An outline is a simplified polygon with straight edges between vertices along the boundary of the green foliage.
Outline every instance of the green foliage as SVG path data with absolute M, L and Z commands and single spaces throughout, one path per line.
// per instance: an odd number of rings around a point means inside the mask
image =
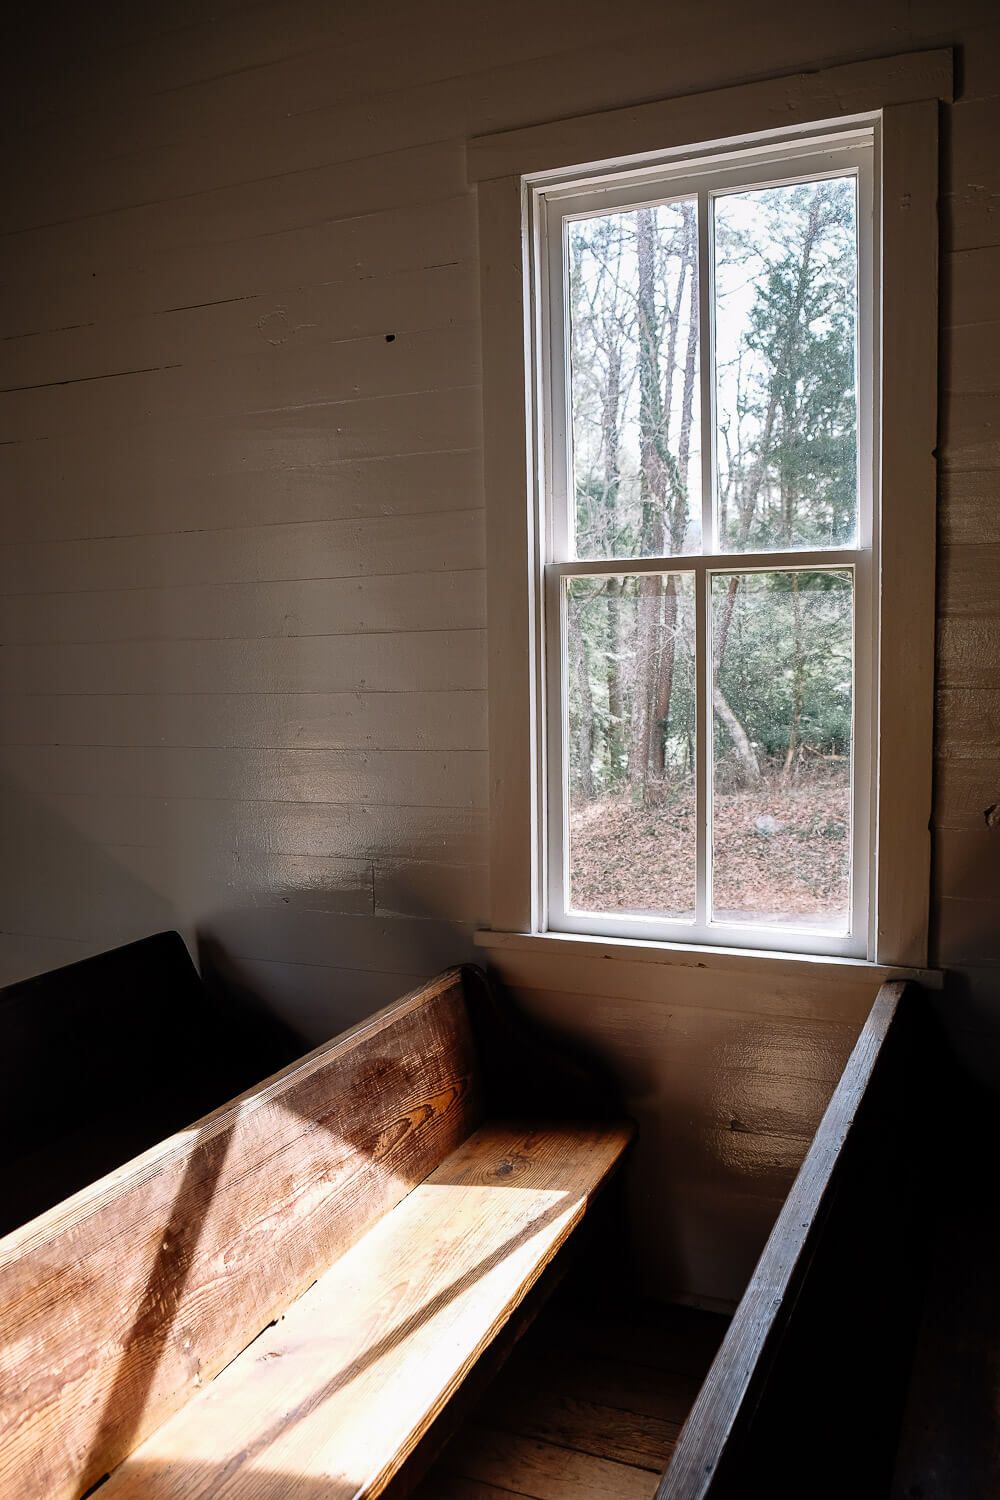
M 852 605 L 850 576 L 841 572 L 777 572 L 741 576 L 720 680 L 724 695 L 754 744 L 765 758 L 782 765 L 790 749 L 814 756 L 845 757 L 850 753 L 852 710 Z M 721 725 L 716 724 L 716 762 L 735 779 L 729 738 Z M 713 581 L 713 614 L 718 619 L 729 581 L 727 576 Z
M 749 276 L 755 294 L 745 317 L 728 329 L 729 364 L 720 371 L 723 462 L 719 481 L 726 492 L 725 533 L 734 548 L 805 547 L 849 544 L 854 534 L 857 486 L 855 372 L 856 237 L 854 179 L 841 178 L 733 196 L 732 205 L 753 199 L 741 216 L 735 206 L 719 210 L 720 322 Z

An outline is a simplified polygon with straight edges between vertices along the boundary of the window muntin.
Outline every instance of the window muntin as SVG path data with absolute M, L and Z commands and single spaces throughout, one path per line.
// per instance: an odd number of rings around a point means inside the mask
M 873 692 L 874 265 L 871 131 L 774 150 L 726 152 L 718 159 L 533 190 L 541 320 L 537 376 L 546 661 L 547 926 L 561 930 L 858 955 L 868 953 Z M 614 685 L 614 661 L 632 679 L 652 652 L 660 663 L 655 687 Z M 766 774 L 736 789 L 733 766 L 742 739 Z M 613 649 L 607 617 L 631 596 L 632 625 Z M 744 643 L 756 633 L 758 655 L 737 661 L 727 638 L 734 622 Z M 725 692 L 739 665 L 745 680 L 736 710 Z M 597 732 L 602 746 L 586 767 L 582 746 Z M 590 643 L 590 684 L 583 683 L 581 636 Z

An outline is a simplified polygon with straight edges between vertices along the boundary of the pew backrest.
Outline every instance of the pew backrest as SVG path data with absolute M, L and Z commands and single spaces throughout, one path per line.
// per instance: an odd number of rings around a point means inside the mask
M 0 1305 L 5 1309 L 0 1347 L 0 1494 L 75 1500 L 238 1354 L 372 1224 L 396 1205 L 478 1126 L 481 1110 L 476 1052 L 461 971 L 455 968 L 0 1240 Z

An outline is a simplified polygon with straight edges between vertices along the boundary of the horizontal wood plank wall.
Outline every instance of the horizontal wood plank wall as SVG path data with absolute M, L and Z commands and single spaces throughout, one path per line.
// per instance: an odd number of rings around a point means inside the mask
M 100 26 L 80 7 L 25 20 L 4 57 L 0 110 L 13 151 L 0 213 L 0 785 L 7 853 L 0 881 L 0 982 L 175 924 L 201 953 L 313 1043 L 450 961 L 472 955 L 470 931 L 488 920 L 485 603 L 476 212 L 465 178 L 465 139 L 474 134 L 907 50 L 959 45 L 959 102 L 943 112 L 942 395 L 934 953 L 960 975 L 945 1001 L 953 1036 L 972 1065 L 1000 1074 L 1000 768 L 1000 398 L 994 353 L 1000 325 L 1000 26 L 989 0 L 770 7 L 765 19 L 734 3 L 678 11 L 653 0 L 480 0 L 473 25 L 460 3 L 330 6 L 315 0 L 160 0 L 103 9 Z M 732 985 L 731 1011 L 667 973 L 660 991 L 591 1002 L 597 981 L 518 972 L 517 985 L 541 1011 L 607 1044 L 623 1062 L 648 1139 L 661 1140 L 679 1198 L 643 1242 L 649 1263 L 663 1250 L 675 1288 L 702 1257 L 702 1295 L 738 1292 L 859 1023 L 832 995 L 829 1019 L 774 1011 L 749 984 Z M 685 1074 L 677 1026 L 696 1029 L 700 1062 Z

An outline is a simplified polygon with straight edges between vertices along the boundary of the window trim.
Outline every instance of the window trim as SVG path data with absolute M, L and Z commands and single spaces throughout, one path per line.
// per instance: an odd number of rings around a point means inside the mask
M 878 332 L 873 315 L 879 296 L 879 246 L 872 244 L 876 210 L 878 118 L 859 125 L 755 143 L 734 143 L 714 153 L 679 153 L 635 171 L 606 169 L 576 183 L 536 176 L 526 179 L 526 235 L 539 305 L 536 327 L 541 346 L 531 349 L 532 407 L 542 418 L 535 501 L 541 518 L 537 633 L 543 658 L 538 667 L 547 708 L 544 740 L 545 818 L 540 855 L 539 925 L 543 930 L 650 941 L 730 946 L 868 958 L 875 948 L 869 893 L 875 860 L 870 834 L 877 703 L 872 575 L 877 562 L 878 413 L 871 378 L 878 365 Z M 701 367 L 702 529 L 715 546 L 679 557 L 572 560 L 572 481 L 569 472 L 570 376 L 565 271 L 565 226 L 582 218 L 642 204 L 683 199 L 697 203 L 702 274 L 706 275 L 715 198 L 728 192 L 786 182 L 818 181 L 849 174 L 858 182 L 858 532 L 854 546 L 815 551 L 723 553 L 715 536 L 715 449 L 711 311 L 705 316 L 710 287 L 702 285 Z M 714 726 L 707 683 L 712 573 L 807 569 L 850 572 L 854 626 L 853 761 L 851 769 L 852 896 L 847 933 L 830 933 L 816 927 L 711 920 L 711 749 Z M 649 913 L 619 914 L 575 911 L 566 904 L 567 735 L 566 618 L 563 576 L 616 576 L 668 571 L 693 577 L 699 657 L 697 799 L 703 813 L 697 827 L 698 891 L 693 919 L 685 921 Z
M 881 343 L 883 368 L 907 372 L 882 392 L 881 500 L 885 543 L 878 563 L 881 592 L 879 754 L 874 780 L 877 805 L 874 962 L 902 966 L 925 966 L 929 904 L 937 410 L 937 101 L 952 98 L 950 48 L 892 59 L 867 62 L 482 137 L 468 144 L 469 177 L 478 184 L 483 350 L 484 463 L 487 506 L 491 921 L 494 931 L 544 934 L 541 882 L 542 781 L 534 767 L 544 753 L 536 589 L 540 540 L 534 496 L 539 443 L 529 400 L 532 307 L 537 310 L 525 236 L 526 178 L 539 173 L 572 175 L 621 160 L 642 168 L 644 158 L 718 146 L 728 138 L 847 127 L 878 115 L 883 186 Z

